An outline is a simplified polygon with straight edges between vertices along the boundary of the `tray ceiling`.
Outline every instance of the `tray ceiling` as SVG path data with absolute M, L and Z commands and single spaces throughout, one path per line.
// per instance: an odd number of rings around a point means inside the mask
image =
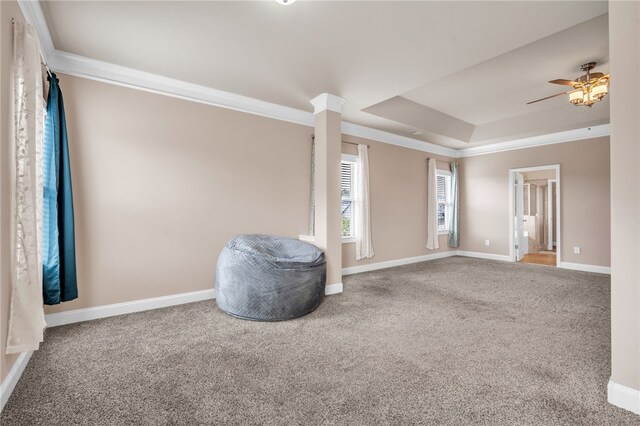
M 597 70 L 607 70 L 607 2 L 591 1 L 543 2 L 337 2 L 301 0 L 286 8 L 270 0 L 225 2 L 49 1 L 40 2 L 56 49 L 87 57 L 311 112 L 310 100 L 323 91 L 346 97 L 344 120 L 454 148 L 463 147 L 601 123 L 608 122 L 608 104 L 604 102 L 583 113 L 560 98 L 525 108 L 524 102 L 554 93 L 557 88 L 545 82 L 550 79 L 576 77 L 581 62 L 594 59 L 603 64 Z M 530 127 L 523 130 L 521 122 L 530 113 Z M 417 129 L 423 134 L 410 134 Z

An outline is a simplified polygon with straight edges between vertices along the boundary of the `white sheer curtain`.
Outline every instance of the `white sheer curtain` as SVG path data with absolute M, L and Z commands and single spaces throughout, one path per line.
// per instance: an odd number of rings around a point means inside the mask
M 12 158 L 14 158 L 11 236 L 11 294 L 6 354 L 38 350 L 46 323 L 44 317 L 42 289 L 42 255 L 41 251 L 42 233 L 43 180 L 42 153 L 44 106 L 42 77 L 37 34 L 31 25 L 20 22 L 14 22 L 14 54 L 13 61 L 14 89 L 15 133 Z
M 354 197 L 354 227 L 356 254 L 356 259 L 360 260 L 374 257 L 374 252 L 371 234 L 370 203 L 369 175 L 368 146 L 360 144 L 358 146 L 358 160 L 356 168 L 356 173 Z
M 434 250 L 439 248 L 438 233 L 438 222 L 437 213 L 438 209 L 437 196 L 437 169 L 436 160 L 432 158 L 428 160 L 427 196 L 427 206 L 428 210 L 427 215 L 427 249 Z

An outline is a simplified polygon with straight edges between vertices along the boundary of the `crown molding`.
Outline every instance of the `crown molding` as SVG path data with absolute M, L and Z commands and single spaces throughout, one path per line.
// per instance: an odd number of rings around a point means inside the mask
M 56 50 L 48 60 L 50 68 L 57 72 L 167 96 L 238 111 L 312 127 L 314 123 L 313 113 L 223 91 L 109 63 L 82 56 Z M 350 135 L 440 155 L 456 157 L 456 151 L 442 146 L 343 121 L 342 132 Z M 328 110 L 335 111 L 336 104 L 344 102 L 344 99 L 333 95 L 323 94 L 316 98 L 316 104 L 328 104 Z
M 496 153 L 501 152 L 542 146 L 606 136 L 610 135 L 610 124 L 600 125 L 560 132 L 520 139 L 474 147 L 459 149 L 457 152 L 459 158 Z
M 314 113 L 224 91 L 105 62 L 66 52 L 55 50 L 47 59 L 50 68 L 55 71 L 70 75 L 209 105 L 307 126 L 313 127 L 315 113 L 325 110 L 340 112 L 344 98 L 324 93 L 311 101 L 315 108 Z M 610 125 L 606 124 L 474 147 L 459 149 L 458 150 L 357 124 L 342 121 L 342 133 L 376 141 L 453 158 L 461 158 L 554 144 L 610 135 Z
M 49 59 L 55 50 L 53 42 L 39 0 L 17 0 L 19 6 L 27 22 L 35 28 L 38 35 L 41 50 L 41 54 L 48 64 Z
M 159 75 L 60 51 L 55 51 L 49 61 L 50 68 L 61 73 L 108 83 L 210 105 L 308 126 L 313 126 L 313 115 L 309 112 L 236 94 Z
M 38 34 L 42 55 L 50 69 L 65 74 L 200 103 L 312 127 L 314 123 L 314 113 L 224 91 L 118 65 L 62 51 L 55 49 L 39 0 L 18 0 L 18 4 L 27 22 L 35 28 Z M 566 142 L 604 136 L 608 136 L 610 132 L 608 124 L 498 143 L 456 150 L 432 143 L 391 133 L 365 126 L 342 121 L 342 133 L 416 150 L 454 158 L 461 158 Z M 312 100 L 316 113 L 325 110 L 340 112 L 345 99 L 325 92 Z
M 327 93 L 323 93 L 313 98 L 310 102 L 314 107 L 314 115 L 327 110 L 339 113 L 340 115 L 342 112 L 342 107 L 345 102 L 345 99 L 341 97 Z
M 391 133 L 365 126 L 343 121 L 342 124 L 342 133 L 393 145 L 400 146 L 416 150 L 449 157 L 454 158 L 458 157 L 458 152 L 454 149 L 431 143 Z

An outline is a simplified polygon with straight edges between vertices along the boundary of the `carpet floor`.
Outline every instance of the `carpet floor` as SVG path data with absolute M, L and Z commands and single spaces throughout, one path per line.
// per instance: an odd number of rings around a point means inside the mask
M 455 257 L 344 277 L 345 293 L 327 298 L 314 313 L 293 321 L 270 323 L 238 320 L 222 313 L 213 300 L 48 329 L 41 349 L 34 354 L 1 415 L 1 425 L 24 425 L 301 424 L 558 425 L 639 425 L 640 417 L 606 403 L 606 390 L 610 369 L 610 278 L 605 275 L 460 257 Z

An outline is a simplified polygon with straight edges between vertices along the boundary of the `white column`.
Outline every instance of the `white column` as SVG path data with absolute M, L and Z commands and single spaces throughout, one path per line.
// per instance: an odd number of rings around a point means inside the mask
M 332 286 L 331 292 L 341 291 L 342 285 L 342 261 L 340 199 L 341 127 L 341 115 L 344 99 L 334 95 L 324 93 L 310 101 L 314 107 L 315 127 L 315 244 L 324 250 L 327 263 L 327 285 Z
M 609 1 L 609 40 L 611 85 L 610 89 L 611 157 L 611 326 L 611 377 L 608 388 L 608 400 L 613 404 L 640 414 L 640 197 L 640 121 L 640 2 Z

